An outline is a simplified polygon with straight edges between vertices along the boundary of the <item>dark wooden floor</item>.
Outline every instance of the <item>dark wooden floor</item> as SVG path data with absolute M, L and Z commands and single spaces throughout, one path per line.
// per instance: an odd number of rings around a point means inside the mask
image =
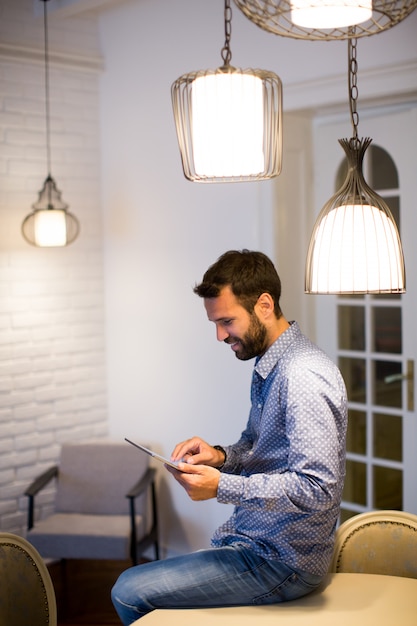
M 49 569 L 54 586 L 56 595 L 58 616 L 58 626 L 106 626 L 112 624 L 120 626 L 121 623 L 113 607 L 110 597 L 110 591 L 119 574 L 131 565 L 130 561 L 102 561 L 72 560 L 66 562 L 64 568 L 60 562 L 49 565 Z

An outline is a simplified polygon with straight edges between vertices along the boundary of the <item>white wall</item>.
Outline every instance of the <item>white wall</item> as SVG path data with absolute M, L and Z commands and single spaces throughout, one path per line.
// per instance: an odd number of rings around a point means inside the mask
M 113 435 L 138 437 L 168 455 L 177 441 L 198 434 L 212 443 L 230 443 L 236 440 L 245 424 L 249 406 L 249 386 L 252 363 L 239 363 L 224 345 L 216 343 L 214 329 L 206 320 L 202 303 L 192 292 L 193 283 L 200 280 L 205 269 L 226 249 L 245 247 L 264 250 L 280 262 L 285 277 L 283 302 L 286 315 L 310 321 L 302 284 L 302 266 L 296 253 L 304 258 L 306 231 L 310 226 L 303 207 L 311 173 L 307 171 L 298 179 L 296 169 L 301 164 L 308 171 L 308 154 L 296 154 L 284 168 L 280 181 L 255 184 L 213 185 L 192 184 L 183 177 L 175 134 L 170 97 L 170 84 L 183 73 L 221 66 L 220 50 L 224 43 L 223 2 L 199 0 L 142 0 L 120 3 L 102 13 L 100 20 L 101 42 L 105 65 L 101 88 L 102 169 L 105 251 L 108 387 L 110 429 Z M 285 110 L 307 108 L 347 101 L 347 42 L 301 42 L 268 34 L 251 23 L 234 7 L 232 25 L 232 64 L 242 67 L 259 67 L 277 72 L 283 80 Z M 229 510 L 215 502 L 191 503 L 171 477 L 160 473 L 164 530 L 163 540 L 171 554 L 207 546 L 213 529 L 227 517 Z M 383 65 L 408 68 L 414 77 L 417 59 L 415 36 L 417 13 L 407 21 L 388 32 L 359 43 L 359 64 L 365 75 L 375 81 L 371 96 L 390 89 L 377 78 Z M 298 187 L 297 211 L 292 212 L 291 185 Z M 417 88 L 404 80 L 400 89 L 407 91 Z M 284 218 L 273 213 L 276 205 L 287 212 Z M 296 151 L 301 149 L 302 134 L 298 132 Z M 286 146 L 291 150 L 291 139 L 286 136 Z

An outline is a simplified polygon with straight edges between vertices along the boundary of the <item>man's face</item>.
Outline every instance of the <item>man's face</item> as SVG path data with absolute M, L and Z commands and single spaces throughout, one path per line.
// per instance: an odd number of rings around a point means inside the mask
M 241 360 L 249 360 L 264 353 L 268 347 L 267 338 L 267 330 L 265 326 L 259 319 L 256 313 L 256 305 L 254 310 L 251 315 L 238 301 L 236 297 L 231 291 L 230 287 L 226 286 L 221 291 L 219 296 L 215 298 L 205 298 L 204 303 L 207 313 L 208 319 L 216 324 L 217 339 L 230 345 L 237 358 Z

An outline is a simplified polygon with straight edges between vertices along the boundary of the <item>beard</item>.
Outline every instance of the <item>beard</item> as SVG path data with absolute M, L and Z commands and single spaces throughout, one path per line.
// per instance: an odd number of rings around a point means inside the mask
M 261 322 L 255 313 L 253 312 L 250 319 L 250 324 L 248 330 L 242 339 L 232 337 L 228 337 L 224 343 L 231 344 L 238 342 L 239 346 L 235 351 L 235 356 L 240 360 L 248 360 L 261 355 L 267 350 L 267 329 Z

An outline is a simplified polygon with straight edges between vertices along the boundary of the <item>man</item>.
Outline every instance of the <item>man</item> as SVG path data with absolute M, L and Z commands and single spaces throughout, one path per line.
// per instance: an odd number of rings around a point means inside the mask
M 178 443 L 172 454 L 172 460 L 181 460 L 178 470 L 167 468 L 194 501 L 216 498 L 218 502 L 235 505 L 233 515 L 214 533 L 211 549 L 130 568 L 120 576 L 112 591 L 112 599 L 123 624 L 127 625 L 155 608 L 211 607 L 276 603 L 301 597 L 316 588 L 326 574 L 331 556 L 344 479 L 347 412 L 346 390 L 339 370 L 321 350 L 302 335 L 296 322 L 288 323 L 280 309 L 281 283 L 272 262 L 263 253 L 244 250 L 226 252 L 206 272 L 201 283 L 193 291 L 204 299 L 208 319 L 216 325 L 217 339 L 229 345 L 239 360 L 255 359 L 251 391 L 251 408 L 247 425 L 236 445 L 214 447 L 197 437 Z

